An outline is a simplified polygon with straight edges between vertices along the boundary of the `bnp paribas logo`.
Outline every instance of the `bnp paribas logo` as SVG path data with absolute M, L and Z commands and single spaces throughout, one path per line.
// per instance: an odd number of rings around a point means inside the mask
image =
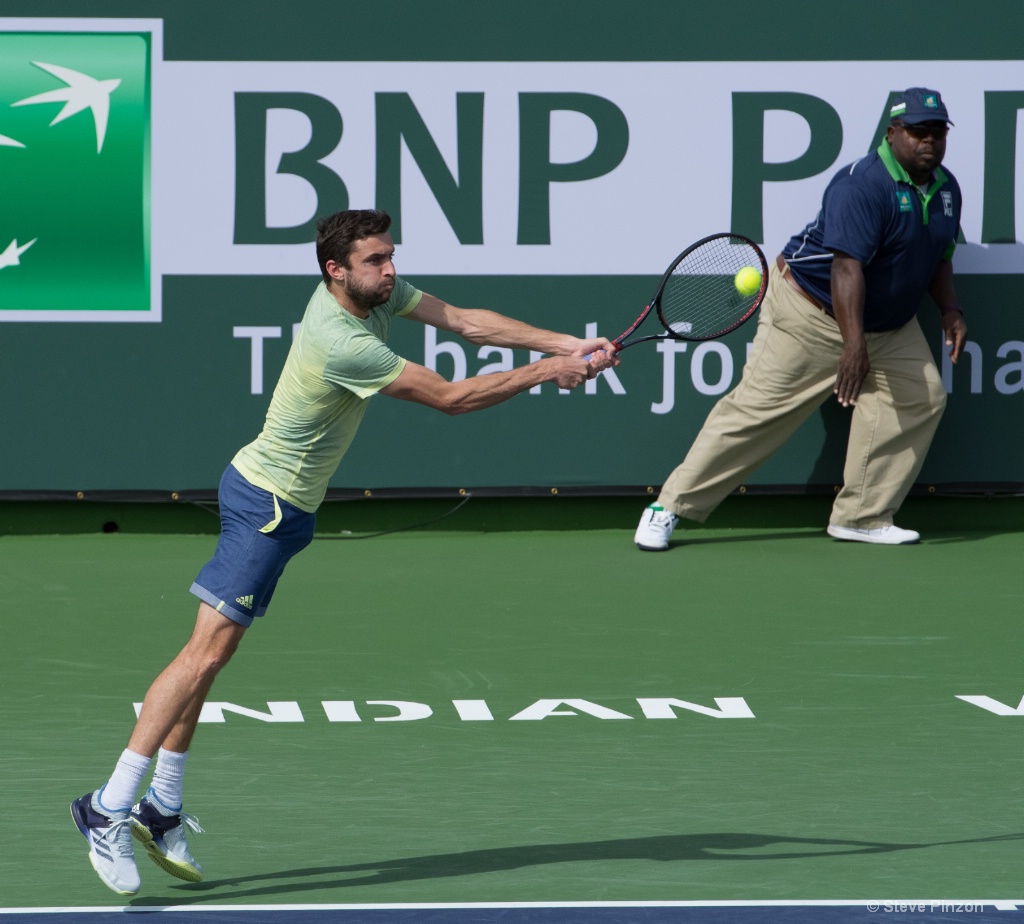
M 0 32 L 0 320 L 154 320 L 151 278 L 150 231 L 150 106 L 151 36 L 136 33 Z

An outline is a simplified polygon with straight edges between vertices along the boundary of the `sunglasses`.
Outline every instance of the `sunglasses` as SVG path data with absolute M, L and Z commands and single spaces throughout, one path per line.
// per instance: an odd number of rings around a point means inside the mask
M 912 125 L 898 120 L 893 123 L 915 138 L 921 140 L 931 137 L 937 139 L 942 139 L 947 136 L 949 127 L 946 123 L 921 123 Z

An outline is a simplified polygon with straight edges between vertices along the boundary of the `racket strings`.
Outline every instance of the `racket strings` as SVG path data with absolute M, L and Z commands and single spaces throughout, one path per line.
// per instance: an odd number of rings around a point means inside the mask
M 710 339 L 736 327 L 746 319 L 759 302 L 760 288 L 746 295 L 737 287 L 736 274 L 747 267 L 753 268 L 761 277 L 763 289 L 764 268 L 763 259 L 758 251 L 743 239 L 724 236 L 715 238 L 688 252 L 673 269 L 665 282 L 658 307 L 659 315 L 666 329 L 676 335 L 690 339 Z

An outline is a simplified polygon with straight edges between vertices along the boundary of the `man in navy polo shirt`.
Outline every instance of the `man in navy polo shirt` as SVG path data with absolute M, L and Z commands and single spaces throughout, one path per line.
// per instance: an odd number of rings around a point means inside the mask
M 876 151 L 840 170 L 826 188 L 818 216 L 789 241 L 770 269 L 768 290 L 750 355 L 738 386 L 715 405 L 684 461 L 668 477 L 656 503 L 645 509 L 634 540 L 642 551 L 663 551 L 680 516 L 702 523 L 716 506 L 794 433 L 800 424 L 832 394 L 852 412 L 843 486 L 835 500 L 827 532 L 836 539 L 895 545 L 919 542 L 919 533 L 895 526 L 892 519 L 918 475 L 945 406 L 947 393 L 915 314 L 926 291 L 936 303 L 952 361 L 956 363 L 966 340 L 966 326 L 955 293 L 951 260 L 959 230 L 962 194 L 954 176 L 941 168 L 950 120 L 938 91 L 911 87 L 891 107 L 887 135 Z

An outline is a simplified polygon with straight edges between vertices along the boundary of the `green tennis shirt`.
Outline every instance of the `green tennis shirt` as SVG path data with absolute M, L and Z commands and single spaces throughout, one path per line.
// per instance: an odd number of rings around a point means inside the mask
M 388 302 L 371 310 L 369 319 L 361 320 L 340 306 L 322 281 L 311 298 L 271 399 L 264 427 L 258 437 L 239 451 L 231 462 L 250 483 L 269 491 L 304 511 L 314 512 L 323 501 L 329 481 L 354 438 L 371 397 L 398 377 L 407 362 L 386 346 L 392 318 L 412 312 L 423 293 L 399 277 Z

